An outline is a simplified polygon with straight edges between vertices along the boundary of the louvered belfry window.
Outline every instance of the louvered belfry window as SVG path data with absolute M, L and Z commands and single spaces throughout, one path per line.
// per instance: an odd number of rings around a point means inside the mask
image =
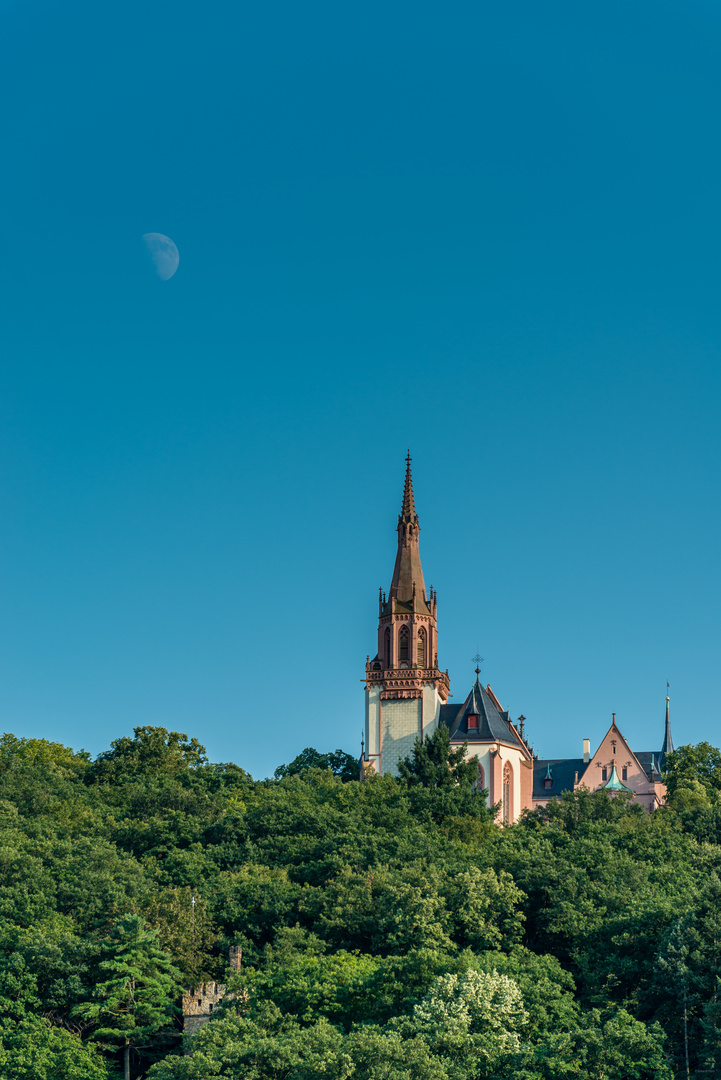
M 409 658 L 409 635 L 408 628 L 404 626 L 401 628 L 399 636 L 399 663 L 408 662 Z
M 418 634 L 417 649 L 417 666 L 422 668 L 426 666 L 426 656 L 425 633 L 424 629 L 420 629 Z

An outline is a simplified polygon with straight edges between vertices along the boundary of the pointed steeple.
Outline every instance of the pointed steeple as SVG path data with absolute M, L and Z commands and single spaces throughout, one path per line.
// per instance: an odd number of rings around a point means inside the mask
M 665 730 L 664 739 L 661 752 L 664 756 L 674 752 L 673 740 L 672 740 L 670 720 L 670 700 L 667 692 L 666 701 Z M 667 684 L 667 690 L 668 692 L 668 682 Z
M 414 610 L 430 610 L 428 606 L 419 551 L 419 522 L 415 508 L 411 470 L 411 458 L 409 452 L 406 459 L 406 471 L 402 507 L 397 526 L 398 538 L 398 547 L 389 596 L 390 603 L 397 602 L 403 605 L 412 605 Z

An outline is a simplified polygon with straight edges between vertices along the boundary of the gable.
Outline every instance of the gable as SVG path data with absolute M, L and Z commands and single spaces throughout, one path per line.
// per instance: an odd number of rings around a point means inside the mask
M 647 791 L 654 788 L 645 769 L 631 749 L 629 745 L 616 723 L 614 713 L 614 720 L 583 772 L 579 776 L 579 783 L 593 790 L 603 787 L 611 778 L 614 763 L 620 780 L 634 791 Z

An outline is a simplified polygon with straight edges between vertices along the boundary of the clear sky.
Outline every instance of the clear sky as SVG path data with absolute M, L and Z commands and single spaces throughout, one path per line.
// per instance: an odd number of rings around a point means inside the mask
M 0 91 L 1 621 L 0 710 L 3 729 L 98 752 L 139 724 L 158 724 L 199 737 L 215 761 L 234 761 L 261 777 L 308 746 L 360 752 L 365 654 L 376 652 L 377 590 L 391 581 L 406 450 L 411 448 L 425 581 L 438 590 L 440 656 L 457 701 L 470 689 L 476 649 L 485 657 L 483 676 L 514 716 L 522 712 L 540 756 L 577 756 L 584 735 L 597 745 L 614 712 L 635 749 L 660 747 L 666 679 L 670 680 L 675 742 L 719 741 L 721 356 L 721 7 L 710 0 L 379 2 L 188 3 L 178 0 L 0 2 Z M 179 269 L 168 281 L 155 274 L 142 239 L 147 232 L 169 235 L 180 250 Z

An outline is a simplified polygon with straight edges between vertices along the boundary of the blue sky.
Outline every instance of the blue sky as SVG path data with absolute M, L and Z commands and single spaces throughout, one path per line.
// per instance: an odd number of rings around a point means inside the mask
M 0 710 L 3 729 L 98 752 L 139 724 L 158 724 L 199 737 L 214 761 L 233 760 L 261 777 L 308 745 L 359 751 L 365 656 L 375 651 L 378 587 L 391 581 L 406 448 L 412 451 L 425 580 L 439 591 L 440 660 L 460 701 L 474 678 L 470 658 L 481 649 L 484 676 L 512 715 L 526 714 L 530 737 L 541 756 L 576 756 L 584 736 L 598 743 L 613 712 L 636 749 L 656 749 L 662 740 L 665 682 L 670 680 L 676 742 L 718 741 L 720 362 L 721 11 L 711 2 L 536 3 L 194 4 L 148 0 L 118 6 L 0 2 L 0 142 L 0 463 L 2 592 Z M 141 239 L 149 231 L 169 235 L 180 250 L 180 268 L 168 282 L 155 276 Z

